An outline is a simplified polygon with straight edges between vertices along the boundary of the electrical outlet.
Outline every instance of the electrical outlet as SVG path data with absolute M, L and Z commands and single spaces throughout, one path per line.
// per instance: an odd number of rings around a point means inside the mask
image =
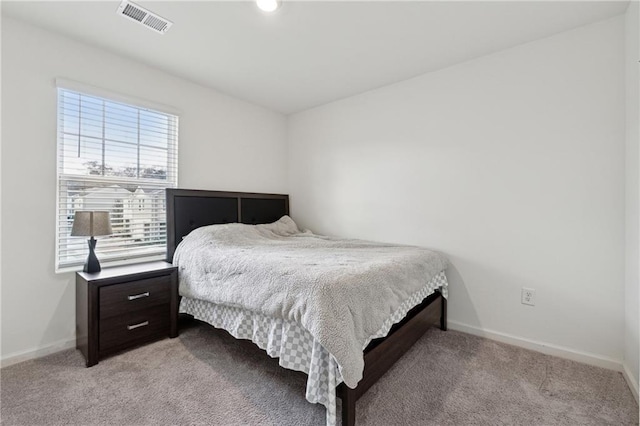
M 523 286 L 521 296 L 521 303 L 524 304 L 528 305 L 535 306 L 535 290 L 530 288 L 524 288 Z

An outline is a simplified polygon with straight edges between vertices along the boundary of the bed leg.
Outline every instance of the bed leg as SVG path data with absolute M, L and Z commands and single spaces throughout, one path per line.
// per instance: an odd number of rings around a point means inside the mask
M 343 384 L 342 392 L 340 396 L 342 401 L 342 426 L 355 426 L 355 417 L 356 395 L 355 390 L 349 388 Z
M 440 326 L 441 330 L 446 331 L 447 329 L 447 300 L 445 297 L 441 296 L 441 311 Z

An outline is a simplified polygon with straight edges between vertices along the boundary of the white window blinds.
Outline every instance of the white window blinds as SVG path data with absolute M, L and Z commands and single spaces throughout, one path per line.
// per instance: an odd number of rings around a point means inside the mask
M 166 252 L 166 221 L 165 188 L 177 187 L 177 156 L 178 116 L 58 87 L 58 201 L 57 224 L 57 270 L 76 267 L 84 263 L 88 254 L 87 238 L 70 236 L 75 210 L 97 210 L 110 212 L 113 235 L 98 238 L 96 253 L 102 264 L 136 258 L 159 257 Z

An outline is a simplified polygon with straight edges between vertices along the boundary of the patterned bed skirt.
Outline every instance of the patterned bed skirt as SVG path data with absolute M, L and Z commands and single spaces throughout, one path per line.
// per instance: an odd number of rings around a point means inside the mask
M 306 400 L 312 403 L 319 403 L 327 407 L 326 420 L 328 426 L 335 426 L 337 417 L 336 402 L 336 386 L 343 382 L 340 368 L 333 356 L 301 325 L 292 321 L 272 317 L 235 307 L 230 307 L 199 300 L 182 297 L 180 312 L 192 315 L 197 319 L 227 331 L 236 338 L 250 340 L 272 357 L 279 359 L 279 365 L 288 369 L 307 373 Z M 363 351 L 372 339 L 386 336 L 393 325 L 403 319 L 410 310 L 435 291 L 440 290 L 443 296 L 447 297 L 447 280 L 443 270 L 428 282 L 428 284 L 405 301 L 385 322 L 378 332 L 371 336 L 364 346 Z

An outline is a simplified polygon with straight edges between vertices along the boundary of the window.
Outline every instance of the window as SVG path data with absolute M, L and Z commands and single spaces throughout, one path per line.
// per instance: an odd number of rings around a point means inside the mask
M 138 258 L 160 258 L 166 253 L 166 223 L 165 188 L 177 187 L 177 155 L 178 117 L 172 114 L 99 96 L 65 88 L 58 86 L 58 193 L 56 269 L 74 268 L 84 264 L 88 253 L 87 238 L 70 236 L 75 210 L 98 210 L 110 212 L 113 235 L 100 238 L 96 248 L 97 255 L 102 264 Z

